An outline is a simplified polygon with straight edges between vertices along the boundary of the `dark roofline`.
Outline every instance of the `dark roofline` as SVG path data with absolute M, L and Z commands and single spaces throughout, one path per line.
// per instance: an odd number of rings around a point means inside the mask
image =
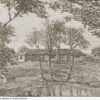
M 24 53 L 27 55 L 33 55 L 31 54 L 38 55 L 48 55 L 49 53 L 49 51 L 45 49 L 28 49 L 30 50 L 26 50 L 28 51 Z M 71 53 L 70 49 L 58 49 L 60 50 L 60 54 L 63 55 L 71 54 Z M 80 55 L 84 56 L 85 55 L 81 50 L 77 49 L 76 48 L 74 52 L 77 52 L 75 54 L 76 56 Z M 56 49 L 54 49 L 51 51 L 51 55 L 56 55 Z

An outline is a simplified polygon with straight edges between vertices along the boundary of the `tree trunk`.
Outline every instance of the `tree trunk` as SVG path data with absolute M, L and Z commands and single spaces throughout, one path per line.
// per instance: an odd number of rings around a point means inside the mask
M 47 82 L 44 78 L 44 75 L 42 65 L 41 56 L 39 54 L 39 59 L 41 72 L 42 82 L 43 80 L 43 85 L 46 89 L 46 94 L 47 96 L 51 96 L 49 84 Z
M 59 88 L 60 96 L 62 96 L 62 90 L 63 92 L 62 88 L 62 84 L 60 84 Z
M 43 80 L 43 85 L 44 87 L 45 83 L 43 71 L 42 64 L 41 55 L 38 55 L 39 59 L 40 68 L 41 72 L 42 82 Z M 39 42 L 39 40 L 36 46 L 38 50 L 40 49 Z
M 57 61 L 60 61 L 61 60 L 60 53 L 60 46 L 61 45 L 57 46 L 56 57 L 57 55 Z
M 53 78 L 52 68 L 52 66 L 51 62 L 52 64 L 51 59 L 51 53 L 52 49 L 49 49 L 49 66 L 50 72 L 49 72 L 51 77 L 51 81 L 55 80 Z M 53 93 L 53 96 L 55 96 L 55 94 L 54 89 L 52 93 Z M 52 85 L 53 86 L 54 86 L 53 82 Z M 49 89 L 49 91 L 50 91 L 50 90 Z
M 39 61 L 40 65 L 41 75 L 43 83 L 44 86 L 44 78 L 42 65 L 41 58 L 40 54 L 39 57 Z
M 51 88 L 50 90 L 51 87 L 50 87 L 48 82 L 46 82 L 46 96 L 51 96 L 51 90 L 50 92 Z
M 53 79 L 52 71 L 51 60 L 51 50 L 49 50 L 49 65 L 50 71 L 51 79 Z
M 70 69 L 67 79 L 67 81 L 69 81 L 71 77 L 72 72 L 74 64 L 74 57 L 75 59 L 74 55 L 74 51 L 72 47 L 71 48 L 71 53 L 72 57 Z

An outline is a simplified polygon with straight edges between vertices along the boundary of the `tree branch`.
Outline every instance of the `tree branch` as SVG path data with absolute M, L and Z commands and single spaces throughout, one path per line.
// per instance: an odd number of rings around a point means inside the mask
M 19 11 L 14 17 L 9 19 L 6 23 L 4 23 L 0 30 L 1 33 L 2 31 L 2 29 L 6 26 L 17 17 L 20 13 Z
M 17 17 L 20 13 L 19 11 L 15 16 L 7 21 L 3 26 L 4 27 L 7 25 Z
M 95 6 L 98 7 L 100 7 L 99 2 L 98 4 L 97 0 L 93 0 L 93 1 L 91 0 L 90 1 L 90 3 Z M 95 3 L 93 2 L 94 1 L 95 1 Z

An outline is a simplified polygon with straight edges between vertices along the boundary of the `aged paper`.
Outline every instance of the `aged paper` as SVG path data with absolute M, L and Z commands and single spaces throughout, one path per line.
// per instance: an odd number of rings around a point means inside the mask
M 87 97 L 100 96 L 100 1 L 98 0 L 0 0 L 0 96 L 14 97 L 59 97 L 57 96 L 64 97 Z M 22 99 L 28 99 L 24 98 Z

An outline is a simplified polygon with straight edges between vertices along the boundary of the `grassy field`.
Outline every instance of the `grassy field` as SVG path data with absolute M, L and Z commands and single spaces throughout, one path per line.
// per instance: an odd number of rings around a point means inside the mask
M 26 63 L 21 63 L 17 65 L 9 66 L 8 67 L 9 71 L 16 76 L 16 82 L 9 83 L 1 85 L 0 90 L 0 95 L 2 96 L 3 94 L 7 95 L 11 95 L 7 91 L 13 92 L 12 93 L 15 91 L 16 93 L 20 91 L 19 90 L 21 91 L 26 88 L 30 89 L 31 87 L 40 86 L 42 83 L 40 71 L 39 62 L 24 62 Z M 100 67 L 99 63 L 88 62 L 84 61 L 85 62 L 81 61 L 83 62 L 75 62 L 73 69 L 73 70 L 70 82 L 75 82 L 80 83 L 80 82 L 89 84 L 89 87 L 87 88 L 93 87 L 94 90 L 95 88 L 95 94 L 96 92 L 99 96 L 99 90 L 100 84 L 99 79 L 100 81 Z M 66 80 L 67 75 L 69 71 L 70 65 L 70 63 L 66 62 L 53 62 L 52 65 L 52 70 L 54 79 L 59 80 L 57 81 L 62 80 Z M 42 66 L 44 70 L 44 75 L 47 80 L 49 76 L 48 74 L 49 70 L 48 64 L 47 62 L 43 62 Z M 62 87 L 64 90 L 66 89 L 62 86 Z M 59 87 L 58 83 L 55 87 L 58 85 Z M 78 89 L 74 89 L 75 91 Z M 59 90 L 54 89 L 57 91 Z M 67 94 L 63 94 L 66 95 L 67 97 Z M 54 83 L 53 83 L 54 85 L 56 84 Z M 68 85 L 65 86 L 68 87 Z M 65 91 L 64 93 L 66 93 Z M 92 93 L 91 95 L 93 95 Z

